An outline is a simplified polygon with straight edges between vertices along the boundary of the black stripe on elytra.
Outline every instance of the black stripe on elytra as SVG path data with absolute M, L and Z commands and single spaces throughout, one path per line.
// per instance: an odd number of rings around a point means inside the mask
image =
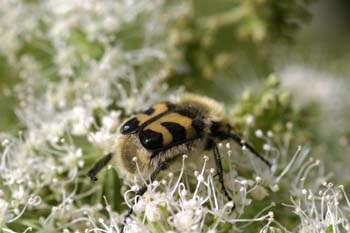
M 151 123 L 159 119 L 165 115 L 169 114 L 171 111 L 172 113 L 175 107 L 175 105 L 169 102 L 163 102 L 166 104 L 167 108 L 167 110 L 166 111 L 155 116 L 150 119 L 149 119 L 143 123 L 143 124 L 139 126 L 139 131 L 141 131 Z
M 158 156 L 160 152 L 161 153 L 164 152 L 176 146 L 181 145 L 188 145 L 192 143 L 194 141 L 200 138 L 201 137 L 197 135 L 196 137 L 191 139 L 187 139 L 183 141 L 180 141 L 175 143 L 171 143 L 160 148 L 152 151 L 151 160 Z
M 137 119 L 137 115 L 126 122 L 121 126 L 120 131 L 123 134 L 130 134 L 135 133 L 141 129 L 145 127 L 152 122 L 158 119 L 167 114 L 174 109 L 174 104 L 172 104 L 169 102 L 165 102 L 166 106 L 167 106 L 167 110 L 164 112 L 149 119 L 143 123 L 144 124 L 139 125 L 140 121 Z M 156 110 L 152 107 L 141 113 L 148 115 L 150 115 Z
M 151 158 L 152 159 L 153 159 L 158 156 L 158 154 L 176 146 L 183 144 L 185 145 L 189 144 L 198 139 L 202 137 L 203 135 L 204 130 L 204 126 L 205 126 L 203 121 L 199 119 L 194 119 L 192 122 L 192 127 L 194 127 L 196 131 L 196 134 L 194 138 L 186 138 L 186 136 L 184 136 L 184 140 L 177 140 L 179 141 L 173 140 L 171 144 L 165 145 L 162 147 L 152 151 L 153 152 Z M 165 122 L 161 124 L 168 123 L 170 122 Z M 174 136 L 173 132 L 172 135 Z
M 142 112 L 143 114 L 150 115 L 154 113 L 155 109 L 152 107 L 150 107 L 150 108 Z
M 159 149 L 163 147 L 163 137 L 161 133 L 156 132 L 152 130 L 141 130 L 143 131 L 139 131 L 139 137 L 140 141 L 144 148 L 150 150 L 154 150 Z
M 199 116 L 199 111 L 193 108 L 194 107 L 187 106 L 189 107 L 186 107 L 175 109 L 175 112 L 179 113 L 179 114 L 190 118 L 193 119 L 198 116 Z
M 174 143 L 186 140 L 186 129 L 181 125 L 177 123 L 171 122 L 164 122 L 160 124 L 165 127 L 171 134 L 173 138 L 171 144 Z
M 136 131 L 139 127 L 139 123 L 140 123 L 137 118 L 138 117 L 134 117 L 132 118 L 126 122 L 121 126 L 120 131 L 123 134 L 130 134 Z

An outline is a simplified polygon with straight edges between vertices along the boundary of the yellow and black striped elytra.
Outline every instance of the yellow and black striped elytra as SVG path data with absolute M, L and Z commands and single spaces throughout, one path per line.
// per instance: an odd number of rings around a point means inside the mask
M 93 181 L 97 180 L 96 175 L 112 158 L 115 158 L 117 167 L 120 174 L 127 178 L 133 178 L 138 172 L 148 177 L 148 183 L 153 182 L 161 171 L 165 170 L 185 154 L 189 156 L 198 156 L 204 151 L 212 151 L 216 167 L 217 175 L 221 184 L 224 194 L 228 200 L 232 200 L 224 184 L 221 156 L 219 152 L 217 144 L 223 140 L 230 139 L 239 144 L 242 148 L 246 148 L 271 168 L 270 162 L 263 157 L 255 150 L 253 146 L 243 140 L 239 135 L 235 134 L 226 116 L 223 106 L 219 103 L 207 97 L 187 94 L 180 97 L 174 101 L 170 102 L 162 102 L 154 105 L 142 112 L 135 114 L 125 121 L 121 126 L 116 141 L 116 149 L 97 162 L 93 168 L 89 171 L 88 175 Z M 136 195 L 142 196 L 147 190 L 147 184 L 145 184 L 137 191 Z M 134 208 L 130 208 L 126 218 L 132 214 Z M 135 164 L 134 158 L 136 158 L 138 169 Z
M 128 134 L 136 132 L 139 128 L 148 123 L 148 122 L 158 118 L 170 111 L 173 105 L 167 102 L 163 102 L 165 103 L 161 103 L 157 104 L 142 112 L 133 117 L 122 125 L 120 130 L 122 134 Z
M 153 152 L 161 151 L 174 146 L 200 138 L 203 133 L 203 123 L 201 119 L 201 116 L 196 109 L 190 106 L 184 106 L 167 103 L 162 103 L 153 106 L 147 110 L 133 117 L 121 126 L 121 133 L 125 135 L 128 134 L 135 133 L 139 139 L 144 148 Z

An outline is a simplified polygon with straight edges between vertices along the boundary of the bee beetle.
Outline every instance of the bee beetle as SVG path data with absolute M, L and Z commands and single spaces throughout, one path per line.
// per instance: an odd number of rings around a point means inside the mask
M 226 189 L 224 182 L 221 158 L 217 144 L 221 141 L 227 139 L 231 139 L 237 143 L 243 148 L 246 148 L 265 163 L 267 166 L 271 167 L 271 163 L 259 154 L 251 145 L 246 142 L 238 135 L 233 132 L 233 128 L 229 123 L 222 105 L 212 99 L 202 96 L 187 94 L 182 96 L 173 102 L 162 102 L 154 105 L 145 111 L 136 114 L 132 116 L 121 125 L 119 135 L 116 141 L 116 149 L 114 153 L 110 153 L 100 160 L 95 165 L 88 173 L 92 181 L 97 180 L 96 175 L 114 156 L 118 167 L 121 173 L 128 177 L 132 177 L 137 174 L 137 165 L 142 173 L 149 175 L 148 183 L 153 182 L 161 171 L 166 169 L 176 160 L 186 154 L 190 157 L 211 150 L 214 156 L 217 174 L 224 193 L 228 200 L 233 201 Z M 147 185 L 145 184 L 137 191 L 136 195 L 141 196 L 147 191 Z M 132 214 L 133 210 L 131 206 L 126 218 Z M 134 158 L 138 161 L 136 166 Z

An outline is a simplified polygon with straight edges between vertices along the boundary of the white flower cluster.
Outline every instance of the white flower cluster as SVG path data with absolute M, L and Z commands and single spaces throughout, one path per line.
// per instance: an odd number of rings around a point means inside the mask
M 12 93 L 18 98 L 16 113 L 24 129 L 17 136 L 1 133 L 2 148 L 0 170 L 0 229 L 5 232 L 14 232 L 14 230 L 51 232 L 86 229 L 86 225 L 103 216 L 104 208 L 94 200 L 94 204 L 87 204 L 86 200 L 101 189 L 101 185 L 91 186 L 86 176 L 87 164 L 91 165 L 103 151 L 112 151 L 114 136 L 122 115 L 142 109 L 161 99 L 167 87 L 163 82 L 168 73 L 167 60 L 162 44 L 156 46 L 148 41 L 151 35 L 156 37 L 165 32 L 158 26 L 159 18 L 154 14 L 164 7 L 164 1 L 138 1 L 26 1 L 6 0 L 1 2 L 0 13 L 0 52 L 11 66 L 15 67 L 21 80 Z M 129 40 L 141 40 L 135 47 L 129 47 Z M 91 147 L 99 148 L 94 155 L 89 152 Z M 167 15 L 166 19 L 171 20 L 172 15 Z
M 149 185 L 146 193 L 142 198 L 136 197 L 138 201 L 134 207 L 134 210 L 136 215 L 129 219 L 125 227 L 125 232 L 140 232 L 145 230 L 148 232 L 221 232 L 223 224 L 227 224 L 227 229 L 241 229 L 234 225 L 239 222 L 258 221 L 268 221 L 271 214 L 265 215 L 259 215 L 252 219 L 240 219 L 240 215 L 244 213 L 244 208 L 250 205 L 252 201 L 246 196 L 257 187 L 262 180 L 257 177 L 255 181 L 242 178 L 236 179 L 232 181 L 235 190 L 230 189 L 235 200 L 239 200 L 236 204 L 239 209 L 233 210 L 234 203 L 227 200 L 218 183 L 214 178 L 215 174 L 215 169 L 210 167 L 209 158 L 204 155 L 201 170 L 192 172 L 192 170 L 186 167 L 186 160 L 189 156 L 183 155 L 181 170 L 176 176 L 173 172 L 169 173 L 159 181 L 156 181 Z M 126 194 L 125 200 L 129 203 L 133 202 L 134 198 L 129 200 L 128 194 L 139 187 L 133 186 Z
M 287 206 L 293 208 L 293 212 L 300 218 L 300 224 L 297 228 L 299 233 L 324 232 L 350 232 L 349 217 L 349 213 L 350 203 L 342 185 L 338 187 L 333 187 L 333 183 L 324 182 L 324 188 L 320 188 L 317 193 L 309 189 L 302 189 L 302 196 L 296 197 L 291 197 L 292 204 Z M 340 204 L 345 197 L 346 204 Z

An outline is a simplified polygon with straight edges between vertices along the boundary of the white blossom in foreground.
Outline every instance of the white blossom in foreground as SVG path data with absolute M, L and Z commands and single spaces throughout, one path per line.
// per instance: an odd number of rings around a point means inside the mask
M 299 232 L 303 233 L 324 232 L 350 232 L 349 217 L 349 205 L 348 198 L 343 186 L 335 187 L 330 183 L 325 182 L 324 187 L 319 189 L 317 194 L 309 189 L 303 189 L 301 198 L 291 197 L 292 205 L 285 205 L 292 208 L 294 213 L 300 218 L 300 224 L 297 228 Z M 343 198 L 347 204 L 341 204 Z
M 266 211 L 274 205 L 268 206 L 252 219 L 244 219 L 240 218 L 236 211 L 232 209 L 234 203 L 228 202 L 219 185 L 214 177 L 215 173 L 215 169 L 209 167 L 210 163 L 207 155 L 202 158 L 202 165 L 200 171 L 189 171 L 185 164 L 189 156 L 183 155 L 181 170 L 175 173 L 171 172 L 165 172 L 164 177 L 148 185 L 147 192 L 141 197 L 132 197 L 132 193 L 137 190 L 140 186 L 134 184 L 131 189 L 125 192 L 125 199 L 129 206 L 137 199 L 138 200 L 134 207 L 135 214 L 129 219 L 124 229 L 127 232 L 222 232 L 224 224 L 227 230 L 231 229 L 242 230 L 246 227 L 237 225 L 243 222 L 262 222 L 269 225 L 274 223 L 273 213 Z M 242 202 L 237 201 L 236 205 L 242 210 L 249 207 L 252 201 L 248 195 L 262 181 L 258 179 L 255 181 L 242 178 L 233 182 L 239 187 L 237 190 L 231 190 L 233 196 L 237 196 L 235 200 L 246 200 Z M 144 180 L 144 177 L 140 176 L 138 180 Z

